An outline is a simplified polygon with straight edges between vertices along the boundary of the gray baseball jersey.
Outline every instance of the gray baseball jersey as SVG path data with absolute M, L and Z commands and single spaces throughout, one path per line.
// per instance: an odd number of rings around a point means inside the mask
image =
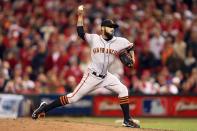
M 114 36 L 111 40 L 107 41 L 102 38 L 103 37 L 96 34 L 90 34 L 86 33 L 85 36 L 86 41 L 87 41 L 91 48 L 91 57 L 92 61 L 90 65 L 89 64 L 89 69 L 90 69 L 98 73 L 99 74 L 104 75 L 107 73 L 109 65 L 115 60 L 115 57 L 119 51 L 130 46 L 133 46 L 133 43 L 130 43 L 127 39 L 120 37 L 116 37 Z

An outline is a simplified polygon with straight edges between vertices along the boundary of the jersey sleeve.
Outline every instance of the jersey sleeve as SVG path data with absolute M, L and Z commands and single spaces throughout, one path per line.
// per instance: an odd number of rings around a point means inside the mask
M 90 45 L 92 45 L 93 41 L 94 38 L 96 34 L 93 34 L 85 33 L 85 38 L 86 42 Z
M 134 50 L 134 44 L 129 42 L 129 40 L 126 46 L 126 49 L 128 52 Z
M 130 42 L 126 39 L 123 40 L 123 45 L 121 50 L 125 49 L 129 51 L 132 50 L 133 50 L 134 46 L 134 44 Z
M 132 43 L 127 40 L 125 42 L 125 48 L 133 47 L 133 43 Z

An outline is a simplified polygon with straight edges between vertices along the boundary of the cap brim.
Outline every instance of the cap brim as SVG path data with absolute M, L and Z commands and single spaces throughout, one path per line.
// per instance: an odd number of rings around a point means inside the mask
M 113 28 L 118 28 L 120 26 L 117 24 L 111 24 L 109 25 L 100 25 L 103 26 Z
M 114 28 L 118 28 L 120 26 L 116 24 L 113 24 L 108 27 Z

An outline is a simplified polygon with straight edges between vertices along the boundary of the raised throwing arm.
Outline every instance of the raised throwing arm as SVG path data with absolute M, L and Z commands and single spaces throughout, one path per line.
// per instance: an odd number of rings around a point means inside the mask
M 85 40 L 85 34 L 83 26 L 84 24 L 83 23 L 84 19 L 83 21 L 84 13 L 84 7 L 85 6 L 82 5 L 78 6 L 77 13 L 78 13 L 77 24 L 77 30 L 78 36 L 84 40 Z

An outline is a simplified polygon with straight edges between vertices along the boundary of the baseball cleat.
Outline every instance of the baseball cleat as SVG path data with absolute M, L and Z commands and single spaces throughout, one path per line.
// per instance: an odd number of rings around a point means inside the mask
M 45 113 L 43 109 L 46 107 L 47 103 L 46 102 L 42 102 L 38 108 L 32 113 L 32 119 L 37 119 L 38 118 L 45 117 Z
M 135 128 L 140 128 L 139 121 L 138 120 L 130 119 L 128 121 L 124 121 L 122 124 L 122 126 L 126 127 Z

